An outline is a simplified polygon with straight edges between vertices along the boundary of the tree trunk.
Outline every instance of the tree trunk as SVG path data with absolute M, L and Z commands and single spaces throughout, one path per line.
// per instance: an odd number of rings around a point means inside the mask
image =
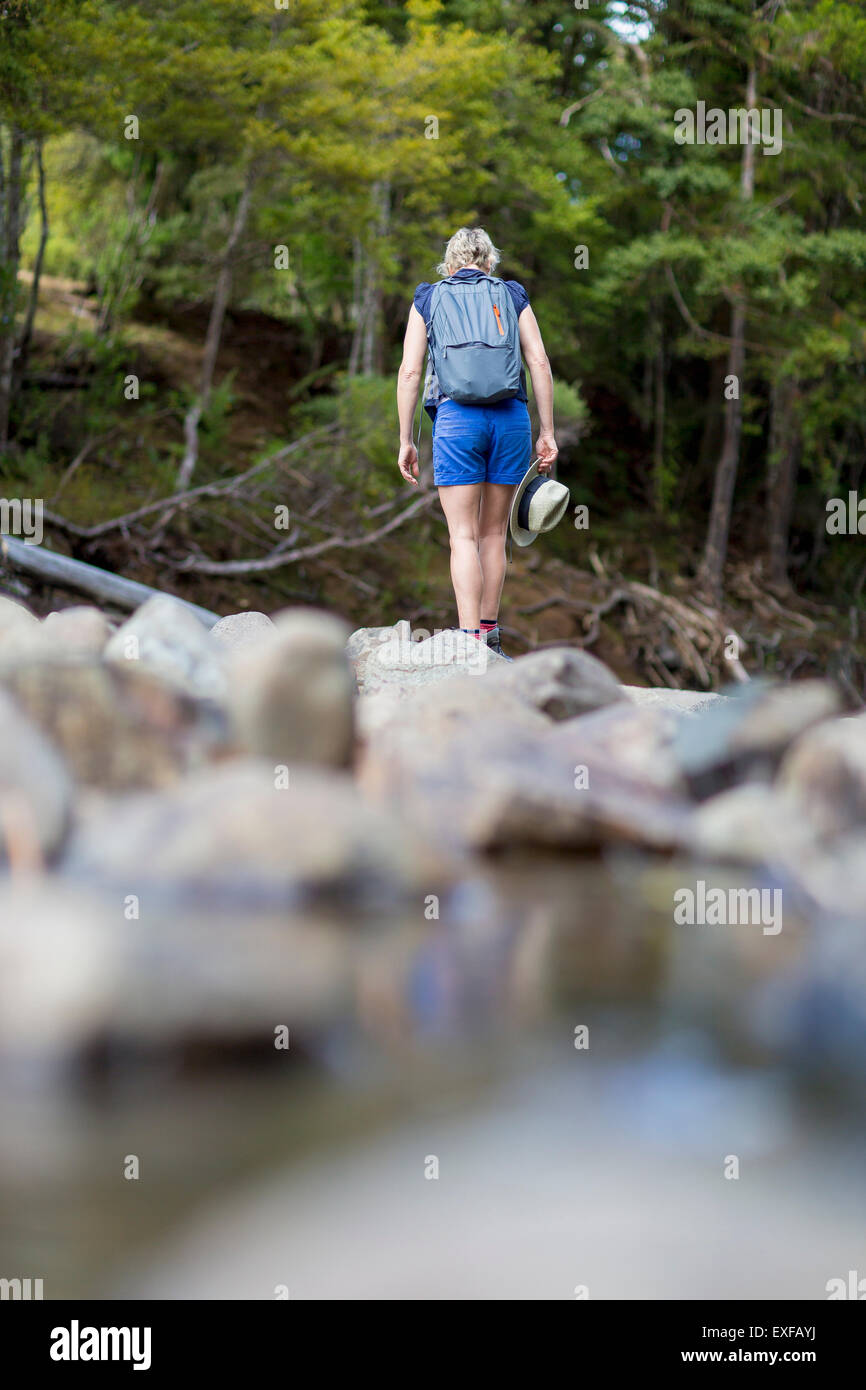
M 350 350 L 347 371 L 350 378 L 356 376 L 359 368 L 362 338 L 364 326 L 363 309 L 364 296 L 363 291 L 365 254 L 361 238 L 356 235 L 353 239 L 353 294 L 350 314 L 353 325 L 353 335 Z
M 3 240 L 0 246 L 0 342 L 0 449 L 7 444 L 13 389 L 13 375 L 16 345 L 16 312 L 18 300 L 18 275 L 20 259 L 21 205 L 22 198 L 24 134 L 17 126 L 13 126 L 10 134 L 8 173 L 4 174 Z
M 45 193 L 45 176 L 41 139 L 36 144 L 36 161 L 38 181 L 38 198 L 40 214 L 40 237 L 33 270 L 33 274 L 27 310 L 15 367 L 15 383 L 20 382 L 25 372 L 31 346 L 44 254 L 49 232 L 47 205 Z
M 100 602 L 114 605 L 125 610 L 135 609 L 152 597 L 165 592 L 49 550 L 40 545 L 34 545 L 5 535 L 0 538 L 0 571 L 8 569 L 32 576 L 41 582 L 69 589 L 86 595 Z M 209 628 L 218 620 L 216 614 L 186 600 L 176 600 L 191 611 Z
M 789 377 L 774 384 L 771 397 L 771 418 L 768 460 L 767 501 L 769 578 L 771 583 L 782 588 L 788 588 L 788 539 L 797 470 L 799 465 L 800 441 L 794 410 L 797 393 L 797 383 Z
M 731 296 L 730 344 L 727 362 L 727 377 L 736 379 L 736 393 L 725 402 L 723 442 L 715 476 L 709 524 L 704 553 L 698 575 L 698 586 L 705 591 L 713 602 L 718 602 L 722 591 L 735 484 L 738 469 L 742 421 L 743 372 L 745 360 L 745 297 L 738 287 Z M 753 198 L 755 145 L 748 141 L 743 147 L 739 196 L 745 205 Z M 756 71 L 754 65 L 749 68 L 746 85 L 746 108 L 751 111 L 756 105 Z
M 658 331 L 658 344 L 654 364 L 654 427 L 653 450 L 653 507 L 660 516 L 664 509 L 664 439 L 665 417 L 665 366 L 663 325 L 660 320 Z
M 177 491 L 184 491 L 189 485 L 198 459 L 198 428 L 202 415 L 210 400 L 214 373 L 231 289 L 234 258 L 247 224 L 255 177 L 252 165 L 247 170 L 245 180 L 220 265 L 205 342 L 198 397 L 186 415 L 184 425 L 186 449 L 177 477 Z
M 384 365 L 382 330 L 382 308 L 383 290 L 381 269 L 379 263 L 360 239 L 356 238 L 354 244 L 353 314 L 355 325 L 348 366 L 348 376 L 355 376 L 359 370 L 365 374 L 382 373 Z M 386 181 L 377 181 L 372 187 L 371 198 L 374 208 L 373 230 L 376 242 L 381 243 L 388 234 L 390 222 L 390 205 L 391 185 Z

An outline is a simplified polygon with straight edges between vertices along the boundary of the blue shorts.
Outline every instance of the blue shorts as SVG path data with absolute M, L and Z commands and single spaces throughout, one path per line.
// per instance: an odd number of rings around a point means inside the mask
M 463 405 L 447 398 L 438 406 L 433 425 L 433 448 L 434 482 L 437 486 L 463 485 L 485 482 L 514 485 L 520 481 L 530 464 L 532 447 L 530 418 L 527 403 L 514 397 L 489 405 Z

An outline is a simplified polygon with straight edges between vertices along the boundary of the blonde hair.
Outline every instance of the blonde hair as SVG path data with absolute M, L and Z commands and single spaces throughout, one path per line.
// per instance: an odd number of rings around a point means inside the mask
M 492 273 L 500 261 L 500 253 L 485 230 L 480 227 L 473 228 L 461 227 L 451 237 L 447 244 L 442 262 L 436 268 L 439 275 L 448 276 L 467 265 L 477 265 Z

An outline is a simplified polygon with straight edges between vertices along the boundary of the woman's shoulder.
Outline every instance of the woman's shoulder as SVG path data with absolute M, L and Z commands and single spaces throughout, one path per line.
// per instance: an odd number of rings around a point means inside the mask
M 430 301 L 433 290 L 433 285 L 428 282 L 422 282 L 417 285 L 413 295 L 413 303 L 415 307 L 422 316 L 426 320 L 428 316 Z
M 511 295 L 519 314 L 529 303 L 529 296 L 528 292 L 522 283 L 516 280 L 502 280 Z

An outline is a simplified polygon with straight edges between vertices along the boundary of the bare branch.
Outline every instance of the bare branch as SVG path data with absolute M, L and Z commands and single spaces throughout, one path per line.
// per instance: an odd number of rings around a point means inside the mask
M 224 481 L 200 485 L 181 494 L 176 494 L 145 505 L 119 517 L 88 527 L 82 527 L 47 509 L 43 512 L 46 519 L 63 531 L 83 539 L 93 539 L 118 529 L 122 530 L 134 522 L 170 506 L 172 511 L 184 509 L 191 501 L 206 497 L 215 498 L 230 495 L 251 478 L 271 467 L 278 462 L 308 445 L 321 436 L 333 432 L 337 426 L 332 424 L 313 431 L 254 465 L 243 473 Z
M 267 572 L 301 560 L 314 558 L 333 549 L 353 549 L 369 545 L 379 540 L 428 507 L 437 497 L 437 493 L 431 492 L 415 498 L 412 503 L 383 526 L 361 537 L 349 538 L 334 536 L 308 546 L 287 552 L 278 548 L 269 555 L 259 559 L 232 561 L 215 561 L 191 557 L 179 563 L 173 563 L 169 557 L 161 556 L 161 561 L 176 571 L 224 575 L 235 575 Z

